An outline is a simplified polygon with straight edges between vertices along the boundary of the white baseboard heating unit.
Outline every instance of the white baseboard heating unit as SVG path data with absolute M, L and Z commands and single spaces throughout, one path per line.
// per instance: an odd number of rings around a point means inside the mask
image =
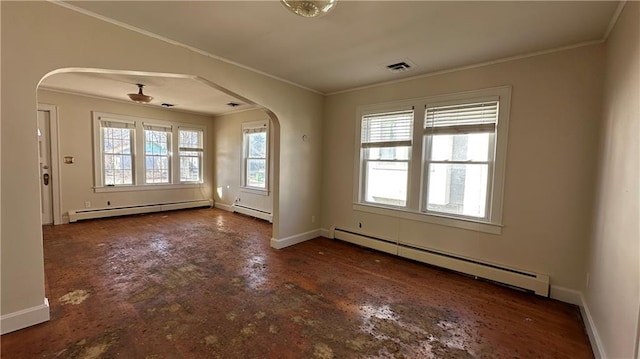
M 530 291 L 538 295 L 549 297 L 549 276 L 505 267 L 438 251 L 416 247 L 409 245 L 372 237 L 336 228 L 334 232 L 334 237 L 341 240 L 421 262 L 482 278 Z
M 71 210 L 68 213 L 70 223 L 71 222 L 76 222 L 79 220 L 101 218 L 115 216 L 148 213 L 190 208 L 207 207 L 211 207 L 214 202 L 210 199 L 206 200 L 202 200 L 186 201 L 166 203 L 133 206 L 117 207 L 99 208 L 93 209 Z
M 268 221 L 268 222 L 272 223 L 272 214 L 268 212 L 252 208 L 234 203 L 232 207 L 233 212 L 244 214 L 250 216 Z

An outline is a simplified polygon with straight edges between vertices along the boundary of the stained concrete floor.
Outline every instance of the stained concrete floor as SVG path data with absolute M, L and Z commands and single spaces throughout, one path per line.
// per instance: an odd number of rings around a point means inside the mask
M 562 303 L 337 241 L 320 238 L 281 250 L 270 249 L 271 225 L 263 221 L 214 209 L 198 209 L 82 222 L 68 225 L 44 227 L 46 293 L 51 305 L 51 322 L 1 336 L 1 358 L 404 358 L 593 358 L 577 307 Z

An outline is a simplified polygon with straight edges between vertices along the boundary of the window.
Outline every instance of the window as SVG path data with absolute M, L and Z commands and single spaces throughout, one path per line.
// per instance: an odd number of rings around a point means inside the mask
M 102 121 L 100 128 L 100 143 L 102 155 L 102 167 L 101 176 L 105 185 L 129 185 L 133 184 L 134 178 L 133 164 L 134 162 L 132 149 L 134 142 L 134 129 L 133 124 L 124 122 L 112 121 Z
M 425 166 L 426 172 L 426 212 L 438 213 L 456 216 L 465 216 L 477 219 L 488 220 L 490 197 L 489 197 L 495 150 L 495 137 L 499 102 L 495 101 L 475 103 L 466 103 L 426 108 L 424 133 L 426 146 Z
M 245 187 L 267 190 L 268 166 L 268 126 L 266 121 L 259 122 L 250 123 L 242 125 L 243 137 L 243 183 Z
M 128 191 L 147 189 L 177 188 L 181 186 L 189 186 L 204 183 L 204 127 L 193 125 L 182 127 L 183 123 L 147 119 L 121 115 L 93 112 L 94 158 L 95 192 Z
M 358 112 L 358 143 L 356 155 L 356 179 L 354 183 L 354 209 L 369 212 L 494 233 L 500 233 L 502 210 L 502 199 L 511 88 L 507 86 L 483 90 L 404 101 L 396 103 L 359 107 Z M 414 126 L 414 118 L 425 119 L 421 126 Z
M 383 113 L 367 115 L 362 117 L 361 133 L 362 179 L 363 198 L 365 202 L 405 207 L 407 198 L 407 187 L 413 120 L 413 111 Z
M 171 128 L 145 125 L 145 183 L 170 183 L 170 172 L 169 168 L 170 160 L 170 154 L 169 150 L 170 146 Z
M 203 145 L 203 130 L 187 130 L 179 129 L 179 146 L 180 168 L 180 182 L 202 182 L 202 171 Z

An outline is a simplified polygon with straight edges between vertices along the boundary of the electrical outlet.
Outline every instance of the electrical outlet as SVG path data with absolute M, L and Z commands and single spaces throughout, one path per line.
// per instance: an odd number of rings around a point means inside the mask
M 110 206 L 111 205 L 110 201 L 107 201 L 107 206 Z
M 311 222 L 314 223 L 315 223 L 316 218 L 313 214 L 311 217 Z
M 90 208 L 91 206 L 91 202 L 89 201 L 85 201 L 85 208 Z

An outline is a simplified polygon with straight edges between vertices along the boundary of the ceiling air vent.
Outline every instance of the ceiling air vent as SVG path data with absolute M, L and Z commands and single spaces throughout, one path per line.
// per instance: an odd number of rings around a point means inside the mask
M 390 71 L 395 73 L 400 72 L 405 72 L 411 70 L 413 67 L 413 65 L 407 61 L 399 61 L 401 62 L 396 62 L 385 66 Z

